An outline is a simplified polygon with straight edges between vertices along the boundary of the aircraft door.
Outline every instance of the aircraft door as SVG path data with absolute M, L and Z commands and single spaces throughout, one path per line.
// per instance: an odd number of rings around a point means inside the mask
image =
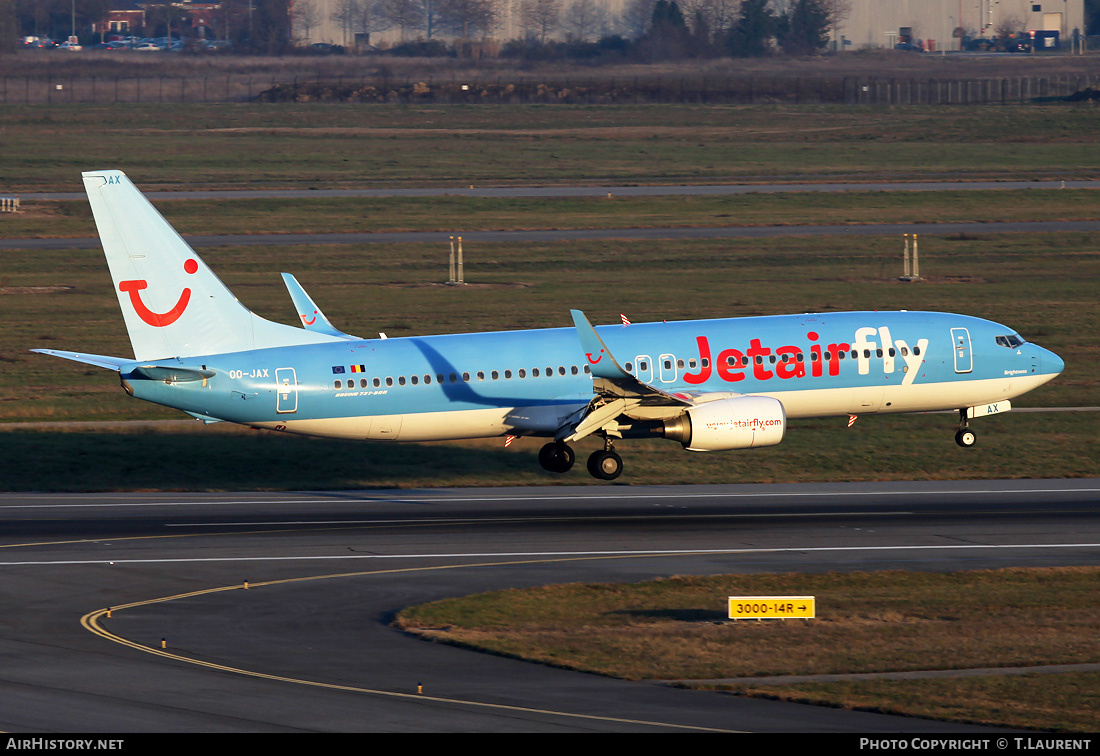
M 666 383 L 672 383 L 676 380 L 678 373 L 677 365 L 675 356 L 671 354 L 662 354 L 659 358 L 660 381 Z
M 972 371 L 973 365 L 973 360 L 970 336 L 967 328 L 952 328 L 951 332 L 954 356 L 954 367 L 956 373 L 968 373 Z
M 297 412 L 298 392 L 295 368 L 285 368 L 277 368 L 275 372 L 277 397 L 277 413 L 284 414 Z
M 649 383 L 652 379 L 653 375 L 652 368 L 652 361 L 649 355 L 637 355 L 634 360 L 635 376 L 638 380 L 644 383 Z

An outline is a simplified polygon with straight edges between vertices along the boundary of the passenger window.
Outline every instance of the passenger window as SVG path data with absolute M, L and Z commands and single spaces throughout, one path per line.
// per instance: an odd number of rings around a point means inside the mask
M 334 388 L 339 389 L 342 387 L 342 383 L 340 380 L 336 380 L 335 382 L 334 380 Z
M 526 377 L 526 370 L 524 369 L 519 369 L 518 373 L 518 377 L 522 379 Z
M 540 373 L 538 368 L 533 368 L 532 371 L 532 377 L 539 377 Z
M 495 370 L 491 372 L 491 376 L 492 380 L 498 380 L 499 378 L 499 372 Z
M 462 377 L 463 381 L 465 382 L 469 382 L 470 380 L 470 374 L 467 372 L 463 372 Z
M 394 386 L 393 378 L 391 377 L 386 377 L 385 381 L 387 386 L 390 387 Z
M 570 371 L 572 375 L 578 375 L 579 371 L 576 365 L 572 365 L 574 366 L 571 366 Z
M 482 370 L 477 372 L 477 377 L 478 381 L 484 381 L 485 379 L 485 374 Z
M 406 385 L 406 378 L 403 376 L 399 376 L 398 379 L 398 384 L 402 386 Z
M 412 385 L 418 385 L 419 381 L 418 376 L 414 375 L 412 376 L 411 377 L 411 381 Z
M 374 377 L 372 382 L 374 387 L 376 388 L 380 387 L 381 383 L 380 378 L 376 377 Z
M 510 370 L 505 370 L 504 373 L 504 378 L 507 379 L 511 379 L 512 377 L 512 371 Z

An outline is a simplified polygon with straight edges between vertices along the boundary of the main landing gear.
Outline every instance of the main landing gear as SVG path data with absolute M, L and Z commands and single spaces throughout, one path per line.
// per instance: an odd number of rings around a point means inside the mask
M 620 476 L 623 470 L 623 460 L 614 450 L 611 438 L 604 438 L 604 449 L 593 452 L 588 458 L 587 467 L 590 474 L 597 479 L 606 480 L 613 480 Z M 545 445 L 540 449 L 538 457 L 540 465 L 546 470 L 551 472 L 562 473 L 569 471 L 574 465 L 575 455 L 572 449 L 567 444 L 559 442 L 552 442 Z
M 974 431 L 969 428 L 967 413 L 967 409 L 960 409 L 960 426 L 955 435 L 955 441 L 958 446 L 965 448 L 972 448 L 976 443 L 977 437 Z

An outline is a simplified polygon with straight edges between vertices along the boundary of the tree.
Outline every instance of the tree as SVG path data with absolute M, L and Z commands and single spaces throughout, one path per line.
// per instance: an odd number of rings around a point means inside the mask
M 307 42 L 310 38 L 312 29 L 320 25 L 321 21 L 321 11 L 316 4 L 317 0 L 296 0 L 293 6 L 292 30 L 297 38 Z
M 339 26 L 342 32 L 342 45 L 347 48 L 353 38 L 356 19 L 359 13 L 359 5 L 358 0 L 337 0 L 332 6 L 330 20 Z
M 111 7 L 110 0 L 58 0 L 3 0 L 0 4 L 0 9 L 8 7 L 14 8 L 16 28 L 14 34 L 4 38 L 26 34 L 40 36 L 47 35 L 55 39 L 67 38 L 73 30 L 74 19 L 77 34 L 89 32 L 92 24 L 104 19 Z
M 633 39 L 639 39 L 647 32 L 653 13 L 655 0 L 629 0 L 624 4 L 622 22 L 626 35 Z
M 777 25 L 779 42 L 784 52 L 793 55 L 810 55 L 825 49 L 828 43 L 829 16 L 822 0 L 796 0 L 791 9 L 779 19 Z
M 474 35 L 479 34 L 485 39 L 498 24 L 499 6 L 496 0 L 440 0 L 438 6 L 438 18 L 441 25 L 461 37 L 464 41 L 469 39 Z
M 19 25 L 17 21 L 15 0 L 0 0 L 0 55 L 15 53 L 17 46 L 17 38 L 19 34 Z
M 520 16 L 521 24 L 528 36 L 537 36 L 540 43 L 545 44 L 548 34 L 558 26 L 561 16 L 562 0 L 522 0 L 520 8 Z M 532 29 L 534 34 L 529 33 Z
M 399 29 L 401 42 L 406 41 L 408 30 L 423 28 L 425 16 L 424 9 L 419 0 L 388 0 L 383 7 L 383 12 L 390 23 Z
M 852 9 L 851 0 L 822 0 L 829 17 L 829 27 L 832 38 L 838 45 L 840 38 L 839 30 L 843 22 L 850 17 Z
M 253 49 L 272 55 L 281 54 L 290 44 L 289 0 L 253 0 L 251 41 Z
M 586 41 L 598 31 L 601 9 L 594 0 L 571 0 L 562 20 L 561 26 L 565 32 L 567 41 Z
M 742 0 L 738 21 L 731 31 L 727 40 L 727 47 L 731 55 L 739 57 L 757 57 L 765 55 L 769 52 L 771 38 L 775 35 L 776 24 L 775 19 L 768 7 L 768 0 Z

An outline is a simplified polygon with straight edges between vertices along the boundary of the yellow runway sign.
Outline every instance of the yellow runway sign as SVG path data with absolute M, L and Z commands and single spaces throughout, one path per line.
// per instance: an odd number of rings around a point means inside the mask
M 796 618 L 809 619 L 815 617 L 815 596 L 730 596 L 728 600 L 728 616 L 732 619 L 755 619 Z

